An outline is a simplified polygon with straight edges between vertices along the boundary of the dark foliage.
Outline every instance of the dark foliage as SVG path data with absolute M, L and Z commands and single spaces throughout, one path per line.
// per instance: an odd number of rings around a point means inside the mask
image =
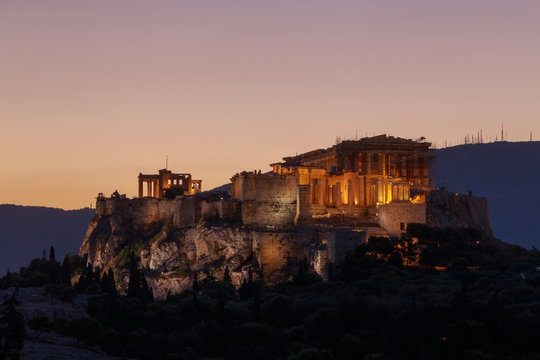
M 55 251 L 54 245 L 50 247 L 49 256 L 49 261 L 52 262 L 56 262 Z
M 180 196 L 184 194 L 184 189 L 180 186 L 172 186 L 164 190 L 164 195 L 166 199 L 173 199 L 178 196 Z
M 16 299 L 14 295 L 5 299 L 0 306 L 0 359 L 11 359 L 16 360 L 20 358 L 19 353 L 23 348 L 25 332 L 25 327 L 22 315 L 15 310 Z
M 192 290 L 159 302 L 151 302 L 135 255 L 130 258 L 130 284 L 127 297 L 116 294 L 113 271 L 94 271 L 91 266 L 85 267 L 78 285 L 79 291 L 87 292 L 87 310 L 91 319 L 56 319 L 53 324 L 54 331 L 76 337 L 113 355 L 144 359 L 391 359 L 444 359 L 537 359 L 540 352 L 537 335 L 540 324 L 540 275 L 534 267 L 540 265 L 540 252 L 530 251 L 485 239 L 470 229 L 436 229 L 421 225 L 410 225 L 407 234 L 399 238 L 374 238 L 362 246 L 343 263 L 332 264 L 333 281 L 323 282 L 309 271 L 306 261 L 300 261 L 292 279 L 272 286 L 265 286 L 250 275 L 238 290 L 233 288 L 227 267 L 222 281 L 194 282 Z M 44 319 L 32 319 L 32 327 L 40 331 L 49 331 L 52 325 Z M 420 263 L 446 267 L 446 271 L 438 271 L 428 265 L 412 266 L 420 258 Z M 195 280 L 197 274 L 190 271 Z
M 41 287 L 49 284 L 53 284 L 71 286 L 71 275 L 80 274 L 83 260 L 76 255 L 72 256 L 66 255 L 63 265 L 54 260 L 54 249 L 52 246 L 50 260 L 39 258 L 33 259 L 28 267 L 21 267 L 18 273 L 12 273 L 8 272 L 5 277 L 0 278 L 0 289 L 5 289 L 13 286 L 18 287 Z
M 138 267 L 138 260 L 134 254 L 130 254 L 130 268 L 128 288 L 127 297 L 135 297 L 139 299 L 144 304 L 150 303 L 153 297 L 152 293 L 147 284 L 146 277 L 142 275 Z

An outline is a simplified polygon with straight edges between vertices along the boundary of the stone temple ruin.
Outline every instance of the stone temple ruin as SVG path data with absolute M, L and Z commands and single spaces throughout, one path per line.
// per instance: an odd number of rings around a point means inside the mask
M 320 149 L 292 157 L 285 157 L 283 162 L 271 164 L 273 172 L 269 174 L 243 172 L 232 177 L 231 194 L 232 200 L 242 202 L 242 222 L 248 225 L 281 227 L 288 225 L 335 225 L 359 227 L 377 224 L 390 235 L 397 235 L 406 229 L 407 223 L 425 223 L 425 194 L 433 189 L 429 179 L 430 143 L 381 135 L 357 140 L 344 141 L 327 149 Z
M 166 189 L 172 188 L 178 188 L 183 190 L 183 194 L 188 195 L 194 195 L 201 192 L 202 180 L 193 180 L 190 174 L 185 174 L 183 173 L 179 174 L 173 173 L 169 170 L 165 169 L 161 169 L 158 173 L 159 174 L 147 175 L 139 173 L 138 180 L 138 197 L 143 198 L 143 185 L 146 183 L 148 197 L 162 198 Z
M 202 191 L 202 180 L 193 180 L 191 174 L 185 173 L 176 174 L 164 168 L 154 175 L 138 174 L 138 193 L 141 200 L 159 199 L 158 208 L 167 208 L 175 213 L 179 224 L 190 225 L 209 218 L 224 219 L 234 219 L 246 227 L 264 230 L 288 230 L 298 227 L 329 227 L 365 231 L 370 235 L 398 235 L 405 230 L 408 223 L 426 223 L 426 194 L 433 190 L 429 177 L 430 143 L 381 135 L 357 140 L 344 141 L 327 149 L 321 149 L 290 157 L 285 157 L 283 162 L 270 164 L 273 171 L 266 173 L 259 171 L 237 173 L 232 177 L 230 195 Z M 114 196 L 109 198 L 99 196 L 96 205 L 98 214 L 121 205 L 116 202 L 126 198 Z M 184 195 L 172 200 L 164 199 L 165 190 L 173 187 L 181 188 Z M 146 197 L 143 193 L 146 182 Z
M 382 135 L 341 142 L 331 147 L 284 158 L 282 162 L 270 164 L 273 170 L 266 173 L 259 171 L 237 173 L 231 178 L 230 191 L 202 191 L 201 180 L 193 180 L 190 174 L 175 174 L 164 168 L 156 175 L 139 175 L 139 197 L 133 199 L 117 194 L 108 198 L 100 194 L 96 203 L 96 218 L 91 221 L 80 254 L 88 256 L 88 261 L 98 268 L 119 267 L 123 246 L 137 246 L 140 250 L 141 266 L 146 269 L 148 282 L 158 297 L 188 289 L 191 281 L 180 269 L 187 263 L 193 275 L 220 278 L 227 267 L 236 286 L 255 273 L 274 281 L 290 274 L 300 261 L 307 262 L 312 270 L 325 278 L 328 274 L 329 264 L 340 262 L 349 253 L 372 236 L 399 236 L 410 223 L 426 223 L 435 226 L 475 227 L 489 236 L 491 232 L 486 199 L 449 193 L 442 190 L 435 190 L 430 181 L 431 150 L 428 142 Z M 165 196 L 167 189 L 178 187 L 183 194 L 175 197 Z

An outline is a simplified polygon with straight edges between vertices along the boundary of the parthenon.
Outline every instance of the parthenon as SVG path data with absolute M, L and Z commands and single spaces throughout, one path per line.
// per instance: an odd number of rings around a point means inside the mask
M 415 140 L 380 135 L 356 140 L 343 141 L 329 148 L 316 150 L 290 157 L 283 158 L 283 162 L 270 164 L 274 170 L 270 173 L 264 174 L 260 172 L 243 172 L 231 177 L 231 199 L 242 203 L 245 208 L 250 210 L 241 213 L 253 215 L 248 220 L 254 223 L 286 223 L 291 221 L 291 203 L 296 206 L 294 224 L 332 224 L 333 219 L 341 224 L 377 223 L 389 233 L 398 234 L 411 222 L 425 222 L 425 195 L 434 189 L 430 183 L 429 170 L 431 156 L 430 143 L 424 142 L 422 138 Z M 284 219 L 277 220 L 282 214 Z
M 329 206 L 335 206 L 346 205 L 360 207 L 371 207 L 396 201 L 404 201 L 423 202 L 423 194 L 431 189 L 429 175 L 430 143 L 383 135 L 368 137 L 357 140 L 344 141 L 327 149 L 321 149 L 290 157 L 283 158 L 284 162 L 271 164 L 274 173 L 282 175 L 297 175 L 299 179 L 298 185 L 311 185 L 311 201 L 312 205 Z
M 158 198 L 162 198 L 166 189 L 174 187 L 182 188 L 184 195 L 193 195 L 201 192 L 202 180 L 193 180 L 190 173 L 173 173 L 169 170 L 165 169 L 161 169 L 158 174 L 144 174 L 140 173 L 138 177 L 138 195 L 141 199 L 144 195 L 144 183 L 146 183 L 146 196 Z

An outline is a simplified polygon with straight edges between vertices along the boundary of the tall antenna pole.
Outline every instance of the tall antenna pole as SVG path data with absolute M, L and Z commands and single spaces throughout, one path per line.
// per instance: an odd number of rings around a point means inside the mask
M 502 124 L 501 127 L 501 141 L 505 140 L 504 139 L 504 124 Z
M 165 168 L 167 171 L 168 167 L 168 155 L 166 155 L 166 166 Z

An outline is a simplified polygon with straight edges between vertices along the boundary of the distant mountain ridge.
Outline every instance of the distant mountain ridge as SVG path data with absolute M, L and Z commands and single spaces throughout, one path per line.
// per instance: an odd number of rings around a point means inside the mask
M 433 179 L 436 186 L 443 187 L 450 191 L 464 193 L 472 190 L 473 195 L 482 196 L 488 199 L 491 222 L 495 237 L 507 242 L 529 248 L 533 246 L 540 248 L 540 193 L 538 186 L 540 179 L 540 141 L 532 142 L 498 142 L 494 143 L 461 145 L 437 150 L 434 164 Z
M 95 210 L 87 208 L 76 210 L 67 210 L 44 207 L 3 204 L 0 208 L 0 276 L 4 275 L 8 268 L 13 271 L 18 271 L 19 267 L 28 265 L 31 259 L 41 257 L 44 247 L 48 257 L 50 245 L 54 246 L 57 260 L 61 261 L 65 252 L 72 254 L 78 253 L 89 222 L 95 214 Z

